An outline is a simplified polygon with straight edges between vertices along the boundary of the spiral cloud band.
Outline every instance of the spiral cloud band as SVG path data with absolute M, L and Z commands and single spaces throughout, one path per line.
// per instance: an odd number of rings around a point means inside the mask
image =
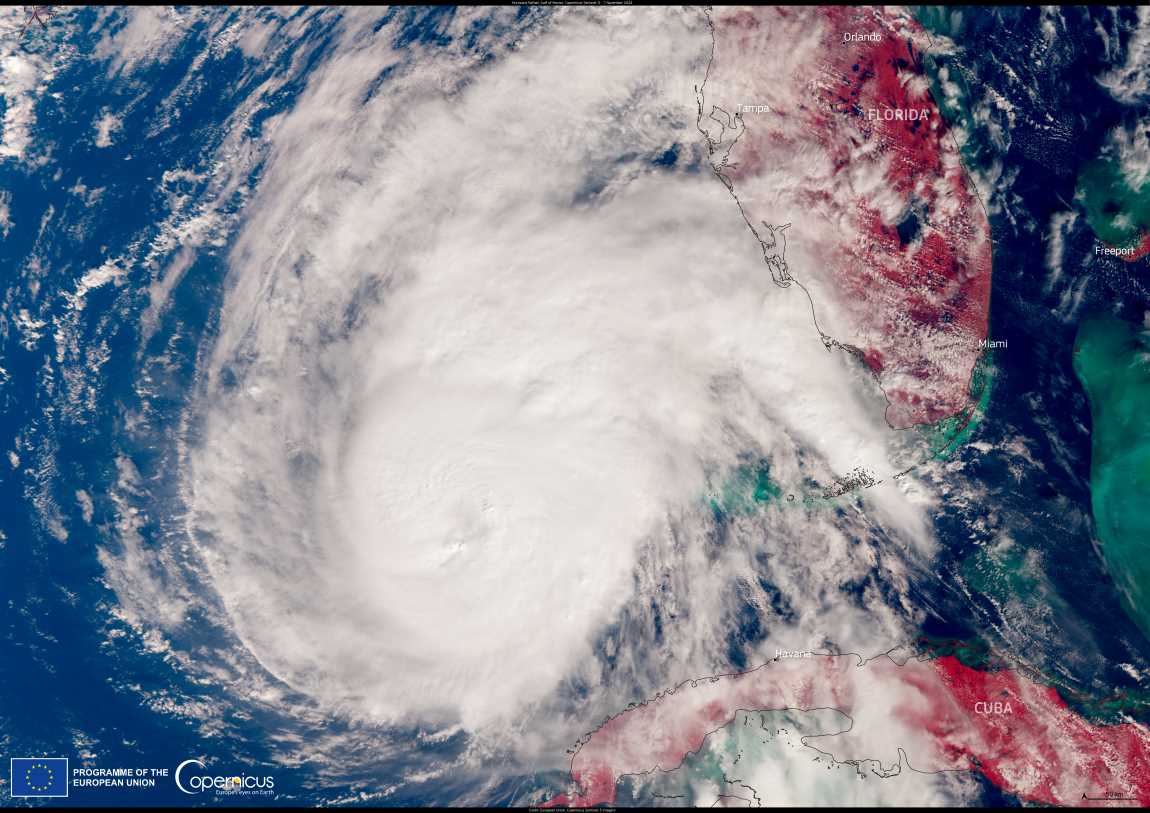
M 202 379 L 202 430 L 189 455 L 190 529 L 210 581 L 244 643 L 272 674 L 330 707 L 382 722 L 418 716 L 482 727 L 542 698 L 592 654 L 593 642 L 629 598 L 639 548 L 669 537 L 675 518 L 700 509 L 709 482 L 734 467 L 749 448 L 769 457 L 795 433 L 825 458 L 823 475 L 887 458 L 881 399 L 818 339 L 803 296 L 774 287 L 723 187 L 704 170 L 692 99 L 709 51 L 697 14 L 619 15 L 564 14 L 550 31 L 462 84 L 450 55 L 372 96 L 361 80 L 386 67 L 386 53 L 355 47 L 355 31 L 273 132 L 271 159 L 231 258 L 231 284 Z M 873 498 L 896 528 L 920 536 L 920 510 L 894 485 L 883 485 Z
M 498 6 L 37 6 L 0 10 L 0 245 L 8 272 L 0 326 L 2 600 L 8 611 L 0 731 L 11 752 L 71 758 L 75 804 L 154 805 L 229 797 L 247 804 L 517 807 L 1041 803 L 1150 799 L 1150 626 L 1138 598 L 1137 531 L 1110 508 L 1142 506 L 1127 480 L 1147 338 L 1145 281 L 1135 273 L 1150 250 L 1150 96 L 1139 91 L 1150 51 L 1150 13 L 1093 6 L 1012 8 L 722 6 L 681 8 L 539 3 Z

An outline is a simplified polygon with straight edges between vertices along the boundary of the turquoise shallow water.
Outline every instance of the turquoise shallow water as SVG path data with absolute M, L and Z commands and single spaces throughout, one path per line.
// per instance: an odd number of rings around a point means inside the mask
M 195 411 L 229 282 L 232 241 L 262 183 L 268 140 L 324 76 L 342 73 L 355 116 L 409 78 L 432 99 L 457 65 L 473 90 L 497 75 L 508 55 L 579 53 L 558 11 L 523 6 L 486 13 L 407 6 L 374 12 L 358 36 L 352 8 L 59 9 L 54 22 L 6 45 L 23 58 L 60 59 L 51 73 L 16 76 L 4 101 L 6 138 L 30 122 L 25 157 L 0 154 L 0 262 L 6 270 L 0 330 L 0 602 L 10 610 L 0 622 L 0 739 L 9 755 L 71 757 L 72 766 L 166 768 L 202 755 L 212 774 L 274 775 L 278 805 L 528 805 L 568 786 L 570 760 L 536 728 L 519 760 L 478 754 L 464 728 L 376 728 L 343 713 L 324 717 L 304 695 L 272 683 L 227 625 L 228 616 L 189 548 L 182 456 L 202 431 Z M 796 434 L 797 466 L 750 445 L 740 466 L 717 471 L 696 511 L 707 520 L 676 525 L 666 556 L 638 574 L 626 607 L 596 641 L 595 655 L 555 689 L 556 708 L 575 739 L 621 707 L 586 710 L 608 694 L 638 701 L 684 678 L 683 640 L 723 672 L 754 667 L 818 604 L 816 621 L 842 648 L 865 649 L 881 629 L 837 628 L 832 602 L 912 629 L 924 613 L 923 632 L 974 669 L 1027 664 L 1093 722 L 1150 721 L 1150 682 L 1150 632 L 1140 637 L 1129 608 L 1150 603 L 1124 585 L 1148 583 L 1138 564 L 1146 529 L 1131 531 L 1145 488 L 1130 487 L 1116 457 L 1107 462 L 1112 511 L 1125 488 L 1132 517 L 1107 517 L 1108 559 L 1093 553 L 1086 407 L 1066 354 L 1075 330 L 1059 307 L 1073 296 L 1083 307 L 1144 307 L 1144 268 L 1094 256 L 1094 208 L 1109 224 L 1125 215 L 1112 173 L 1097 176 L 1098 195 L 1079 178 L 1107 132 L 1150 114 L 1150 106 L 1109 101 L 1099 71 L 1122 66 L 1138 25 L 1137 9 L 931 9 L 937 33 L 959 46 L 928 59 L 938 101 L 961 88 L 945 120 L 969 131 L 961 146 L 968 168 L 992 167 L 995 254 L 993 336 L 1012 340 L 971 381 L 975 409 L 916 438 L 942 459 L 922 475 L 942 493 L 929 531 L 940 541 L 932 567 L 905 569 L 901 541 L 865 496 L 822 497 L 826 483 L 799 475 L 822 465 Z M 847 768 L 793 761 L 801 736 L 846 725 L 826 710 L 767 718 L 769 741 L 750 740 L 752 726 L 732 727 L 675 773 L 635 776 L 649 791 L 680 792 L 677 781 L 719 782 L 732 762 L 792 765 L 760 791 L 763 802 L 777 801 L 781 784 L 808 788 L 815 803 L 841 802 L 868 784 Z M 703 162 L 692 93 L 667 104 L 666 115 L 687 125 L 677 142 L 616 138 L 636 99 L 665 86 L 656 75 L 572 134 L 572 145 L 604 158 L 588 172 L 587 190 L 638 161 L 688 176 Z M 218 805 L 220 798 L 184 794 L 170 775 L 153 789 L 73 787 L 67 805 Z M 154 602 L 190 608 L 181 629 L 164 633 L 164 616 L 140 616 L 110 587 L 107 552 L 161 593 Z M 377 291 L 364 288 L 313 327 L 332 344 L 373 312 Z M 841 560 L 816 554 L 822 541 L 867 566 L 835 573 L 836 589 L 814 594 L 807 580 Z M 518 135 L 554 129 L 554 118 L 542 108 L 496 135 L 508 156 Z M 691 639 L 703 616 L 683 614 L 689 603 L 726 612 L 718 635 Z M 385 123 L 371 129 L 365 153 L 412 141 Z M 301 129 L 287 141 L 324 139 L 354 118 Z M 1062 234 L 1062 274 L 1053 280 L 1046 264 L 1051 233 Z M 1018 804 L 978 774 L 983 805 Z M 244 365 L 224 370 L 225 388 L 243 387 Z M 1108 380 L 1099 403 L 1106 410 L 1122 397 Z M 594 207 L 581 197 L 569 216 L 586 221 Z M 533 84 L 555 76 L 540 55 Z M 1144 390 L 1126 390 L 1131 421 Z M 8 799 L 6 767 L 0 761 L 0 798 Z M 1059 227 L 1054 215 L 1074 210 L 1081 216 Z M 462 93 L 442 102 L 462 116 Z M 715 204 L 730 218 L 732 203 L 719 192 Z M 0 58 L 0 75 L 26 64 Z M 1115 335 L 1133 337 L 1137 328 L 1118 323 Z M 1053 20 L 1059 34 L 1048 42 L 1041 33 Z M 731 580 L 714 578 L 729 559 Z M 351 168 L 334 148 L 327 160 Z M 300 454 L 300 483 L 311 476 Z M 644 31 L 644 50 L 660 40 Z
M 1108 317 L 1088 320 L 1081 325 L 1075 345 L 1074 368 L 1089 396 L 1093 421 L 1091 475 L 1092 507 L 1107 566 L 1135 622 L 1150 637 L 1150 409 L 1150 337 L 1128 322 Z

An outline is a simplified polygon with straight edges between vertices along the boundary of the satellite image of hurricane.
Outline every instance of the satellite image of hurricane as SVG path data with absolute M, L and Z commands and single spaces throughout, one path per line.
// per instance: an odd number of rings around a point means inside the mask
M 1150 7 L 645 6 L 577 3 L 466 7 L 0 7 L 0 803 L 4 806 L 200 806 L 609 808 L 810 806 L 1150 807 Z

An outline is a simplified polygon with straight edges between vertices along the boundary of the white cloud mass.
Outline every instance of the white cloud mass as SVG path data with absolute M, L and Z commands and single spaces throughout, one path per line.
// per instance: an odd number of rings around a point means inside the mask
M 849 356 L 825 349 L 801 291 L 777 287 L 729 192 L 710 172 L 696 118 L 696 91 L 710 56 L 710 32 L 698 10 L 571 7 L 522 23 L 517 9 L 474 9 L 435 19 L 447 44 L 395 43 L 403 21 L 373 9 L 209 18 L 211 35 L 179 87 L 193 87 L 209 53 L 271 54 L 285 65 L 229 114 L 221 148 L 198 166 L 173 166 L 157 181 L 169 207 L 143 252 L 156 273 L 141 321 L 144 354 L 198 250 L 220 246 L 238 223 L 227 257 L 226 290 L 213 333 L 199 350 L 193 396 L 179 435 L 180 529 L 155 541 L 140 502 L 148 486 L 127 457 L 118 460 L 115 536 L 99 553 L 121 618 L 140 630 L 149 647 L 226 692 L 214 715 L 230 701 L 305 721 L 309 736 L 283 735 L 276 760 L 323 762 L 333 773 L 357 763 L 347 751 L 404 762 L 402 782 L 418 783 L 454 765 L 411 744 L 405 723 L 464 743 L 458 766 L 492 776 L 563 768 L 566 747 L 603 717 L 683 679 L 732 668 L 731 646 L 751 613 L 759 630 L 737 644 L 750 664 L 771 657 L 775 648 L 878 652 L 905 641 L 915 613 L 906 597 L 909 573 L 929 559 L 931 494 L 911 475 L 895 479 L 913 443 L 886 425 L 883 393 Z M 137 19 L 102 18 L 102 53 L 121 82 L 174 51 L 181 17 L 144 10 Z M 716 519 L 714 501 L 763 460 L 780 499 Z M 823 500 L 821 490 L 862 466 L 884 482 L 857 494 Z M 74 295 L 77 314 L 88 290 L 114 281 L 131 260 L 118 257 L 88 273 Z M 179 122 L 181 90 L 167 97 L 150 132 Z M 303 89 L 290 105 L 267 110 L 298 77 Z
M 775 450 L 794 433 L 839 471 L 887 459 L 881 400 L 817 339 L 805 300 L 774 288 L 723 187 L 705 172 L 654 171 L 649 160 L 674 145 L 695 156 L 694 87 L 705 69 L 708 41 L 697 13 L 634 9 L 560 14 L 547 33 L 482 70 L 434 55 L 364 104 L 365 85 L 396 56 L 349 25 L 343 42 L 274 133 L 271 162 L 232 256 L 233 281 L 204 383 L 205 431 L 191 455 L 192 534 L 239 635 L 270 671 L 324 703 L 383 721 L 410 716 L 460 718 L 471 728 L 509 717 L 545 695 L 590 656 L 593 642 L 629 598 L 641 543 L 668 536 L 674 518 L 699 507 L 709 473 L 732 468 L 746 449 Z M 919 512 L 896 486 L 878 488 L 875 501 L 910 535 L 923 534 Z

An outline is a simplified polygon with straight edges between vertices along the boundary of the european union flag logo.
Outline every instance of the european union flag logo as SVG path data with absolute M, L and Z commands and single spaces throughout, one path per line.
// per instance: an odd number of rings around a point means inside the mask
M 67 797 L 69 785 L 68 758 L 10 758 L 10 778 L 11 796 L 16 797 Z

